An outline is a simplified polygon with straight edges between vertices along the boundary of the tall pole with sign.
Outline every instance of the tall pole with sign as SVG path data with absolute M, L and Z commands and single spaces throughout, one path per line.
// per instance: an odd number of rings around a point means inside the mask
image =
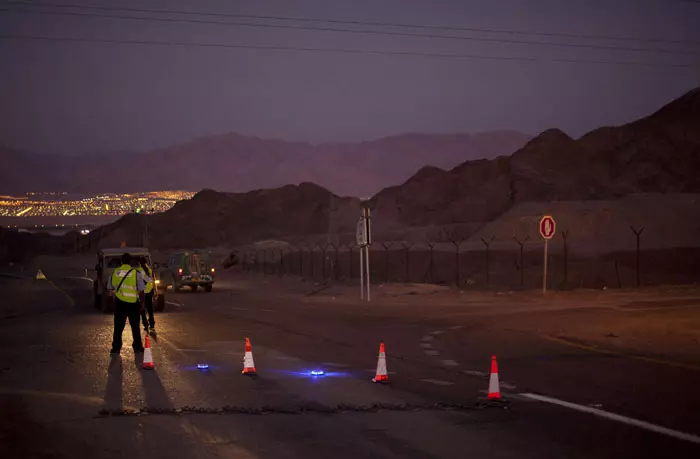
M 361 299 L 366 299 L 370 302 L 370 276 L 369 253 L 371 242 L 371 235 L 370 212 L 368 206 L 363 203 L 362 211 L 362 215 L 357 224 L 356 231 L 356 240 L 360 250 L 360 275 Z M 365 293 L 365 284 L 366 286 L 366 296 Z
M 543 285 L 543 295 L 546 295 L 547 285 L 548 263 L 548 241 L 554 236 L 556 229 L 556 223 L 552 216 L 546 215 L 541 218 L 539 225 L 539 231 L 544 240 Z

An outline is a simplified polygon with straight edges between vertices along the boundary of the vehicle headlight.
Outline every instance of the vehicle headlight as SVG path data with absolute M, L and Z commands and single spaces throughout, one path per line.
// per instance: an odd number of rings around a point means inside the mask
M 160 280 L 155 280 L 155 284 L 160 284 Z

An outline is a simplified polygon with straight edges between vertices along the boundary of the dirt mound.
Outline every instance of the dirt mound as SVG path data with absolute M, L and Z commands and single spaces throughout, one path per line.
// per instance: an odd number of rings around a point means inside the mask
M 360 212 L 359 200 L 352 198 L 342 198 L 314 184 L 304 183 L 298 186 L 290 185 L 276 189 L 255 191 L 240 194 L 215 192 L 211 190 L 203 190 L 190 200 L 180 202 L 167 212 L 150 216 L 140 215 L 128 215 L 116 222 L 92 233 L 91 237 L 102 246 L 120 244 L 122 240 L 130 244 L 143 244 L 146 237 L 148 246 L 158 248 L 191 247 L 209 247 L 226 243 L 234 245 L 247 244 L 266 239 L 278 239 L 298 236 L 345 233 L 354 231 L 355 223 Z

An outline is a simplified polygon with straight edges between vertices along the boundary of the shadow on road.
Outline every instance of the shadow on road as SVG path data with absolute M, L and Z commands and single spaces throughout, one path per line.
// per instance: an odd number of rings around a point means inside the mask
M 135 364 L 142 379 L 145 395 L 146 407 L 149 408 L 172 409 L 173 406 L 167 394 L 156 370 L 148 370 L 142 369 L 143 358 L 143 354 L 138 354 L 135 360 Z
M 123 411 L 123 393 L 122 389 L 123 377 L 123 372 L 121 356 L 111 356 L 108 368 L 108 375 L 104 398 L 106 410 L 115 411 Z

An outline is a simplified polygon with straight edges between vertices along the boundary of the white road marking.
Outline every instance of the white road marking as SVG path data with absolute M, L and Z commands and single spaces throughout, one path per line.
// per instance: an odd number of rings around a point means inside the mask
M 440 335 L 444 333 L 443 331 L 439 330 L 437 331 L 433 331 L 429 333 L 432 335 Z
M 64 277 L 67 279 L 71 279 L 82 280 L 93 283 L 93 279 L 92 279 L 85 277 L 81 277 L 75 276 L 73 277 Z
M 460 325 L 456 325 L 458 326 L 453 326 L 449 327 L 449 330 L 458 330 L 464 327 Z
M 432 350 L 424 350 L 424 353 L 429 356 L 436 356 L 440 355 L 438 351 Z
M 432 379 L 422 379 L 419 381 L 424 382 L 431 383 L 436 385 L 445 386 L 454 385 L 454 383 L 452 382 L 440 380 Z
M 420 347 L 425 348 L 432 348 L 432 344 L 428 343 L 420 343 Z
M 172 305 L 176 307 L 182 307 L 183 305 L 183 304 L 176 302 L 168 300 L 166 300 L 165 303 L 168 304 Z
M 426 335 L 421 338 L 421 341 L 432 341 L 434 338 L 434 336 Z
M 504 382 L 500 382 L 500 387 L 501 387 L 508 390 L 515 390 L 516 388 L 516 386 L 512 384 Z
M 472 376 L 480 377 L 484 377 L 488 376 L 488 374 L 484 372 L 476 370 L 466 370 L 462 373 Z
M 446 366 L 459 366 L 459 363 L 453 360 L 441 360 L 441 363 Z
M 591 414 L 614 421 L 634 426 L 657 433 L 693 443 L 700 444 L 700 437 L 653 424 L 648 422 L 635 419 L 613 413 L 588 406 L 580 405 L 545 396 L 528 393 L 521 393 L 519 395 L 530 399 L 552 404 Z
M 337 363 L 331 362 L 323 362 L 322 365 L 324 366 L 337 367 L 341 368 L 346 367 L 349 365 Z

